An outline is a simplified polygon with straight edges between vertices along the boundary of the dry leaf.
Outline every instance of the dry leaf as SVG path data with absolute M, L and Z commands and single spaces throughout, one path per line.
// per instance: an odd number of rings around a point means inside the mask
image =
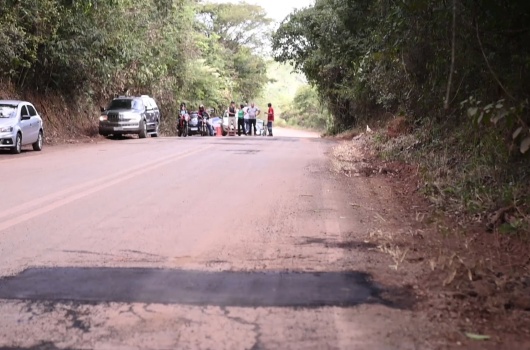
M 526 137 L 521 143 L 520 148 L 521 153 L 526 153 L 530 148 L 530 137 Z
M 431 259 L 429 263 L 430 263 L 431 270 L 434 271 L 436 267 L 436 263 L 435 259 Z
M 517 130 L 513 133 L 512 138 L 515 139 L 517 138 L 523 129 L 523 127 L 518 127 L 520 128 L 516 129 Z
M 482 341 L 485 340 L 489 340 L 491 337 L 487 335 L 483 335 L 471 333 L 465 333 L 466 336 L 471 339 L 476 340 Z
M 444 286 L 449 285 L 453 281 L 456 276 L 457 272 L 457 270 L 456 269 L 451 272 L 451 273 L 443 282 L 443 284 Z

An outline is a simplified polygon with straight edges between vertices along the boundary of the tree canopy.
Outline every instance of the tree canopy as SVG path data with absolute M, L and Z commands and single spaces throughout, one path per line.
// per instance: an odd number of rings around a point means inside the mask
M 317 89 L 318 93 L 333 115 L 335 130 L 341 130 L 383 112 L 408 114 L 419 121 L 430 117 L 460 119 L 468 113 L 482 120 L 500 118 L 507 121 L 506 127 L 510 134 L 518 127 L 523 127 L 525 135 L 529 134 L 526 102 L 530 91 L 530 47 L 526 44 L 530 38 L 530 31 L 527 27 L 530 19 L 530 3 L 526 1 L 447 1 L 425 0 L 390 1 L 386 0 L 316 0 L 315 5 L 292 13 L 272 36 L 276 61 L 292 63 Z M 496 110 L 491 110 L 490 103 L 497 105 L 500 99 L 503 107 Z M 462 100 L 468 104 L 461 109 Z
M 258 96 L 262 90 L 262 82 L 266 80 L 266 66 L 263 57 L 254 48 L 258 46 L 262 35 L 266 35 L 270 21 L 261 7 L 244 3 L 232 4 L 227 7 L 223 4 L 201 4 L 194 0 L 88 0 L 84 1 L 62 0 L 5 0 L 0 7 L 0 80 L 11 82 L 19 91 L 54 92 L 93 102 L 126 92 L 152 94 L 169 113 L 175 109 L 181 100 L 205 104 L 215 107 L 226 106 L 231 99 L 247 100 Z M 208 21 L 204 20 L 204 14 L 208 14 Z
M 246 3 L 207 3 L 201 7 L 200 12 L 204 17 L 210 31 L 218 35 L 225 46 L 234 50 L 241 46 L 245 46 L 261 52 L 263 46 L 268 40 L 271 34 L 271 26 L 272 20 L 268 18 L 264 9 L 260 6 Z

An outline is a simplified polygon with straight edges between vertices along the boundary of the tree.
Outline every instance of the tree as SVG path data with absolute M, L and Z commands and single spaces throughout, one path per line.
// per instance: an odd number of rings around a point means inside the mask
M 207 24 L 207 30 L 218 35 L 221 39 L 222 44 L 234 52 L 238 50 L 240 46 L 245 46 L 249 48 L 253 51 L 263 52 L 263 45 L 269 41 L 272 20 L 268 18 L 266 12 L 261 6 L 241 2 L 237 4 L 229 3 L 208 3 L 203 5 L 200 11 Z
M 308 80 L 317 87 L 317 91 L 334 116 L 336 126 L 340 129 L 354 125 L 361 119 L 388 111 L 394 113 L 401 111 L 420 119 L 433 115 L 432 106 L 441 106 L 446 100 L 446 109 L 437 109 L 438 117 L 455 110 L 456 103 L 474 95 L 490 101 L 506 98 L 513 102 L 526 100 L 529 94 L 530 72 L 526 63 L 530 58 L 530 49 L 524 44 L 530 37 L 530 32 L 525 25 L 530 18 L 530 5 L 527 1 L 493 2 L 460 1 L 455 3 L 430 0 L 405 1 L 331 0 L 316 0 L 314 6 L 291 14 L 273 35 L 273 48 L 278 62 L 292 62 L 297 69 L 305 74 Z M 448 89 L 449 76 L 454 87 Z

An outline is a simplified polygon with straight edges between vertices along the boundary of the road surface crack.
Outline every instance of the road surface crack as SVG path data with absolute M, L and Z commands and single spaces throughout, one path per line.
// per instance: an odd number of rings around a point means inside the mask
M 222 306 L 223 315 L 228 319 L 237 323 L 247 326 L 251 326 L 254 333 L 255 341 L 251 348 L 249 349 L 254 350 L 264 349 L 263 344 L 261 340 L 262 334 L 261 326 L 259 324 L 258 316 L 254 322 L 248 321 L 240 317 L 236 316 L 231 316 L 230 311 L 226 308 Z

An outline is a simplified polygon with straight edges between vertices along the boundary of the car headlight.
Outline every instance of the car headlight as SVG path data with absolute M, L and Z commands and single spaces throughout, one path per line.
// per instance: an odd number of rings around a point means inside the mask
M 107 115 L 103 115 L 99 117 L 100 122 L 101 121 L 105 121 L 108 120 L 108 116 Z
M 0 127 L 0 132 L 13 132 L 14 128 L 13 126 L 8 126 L 10 127 Z

